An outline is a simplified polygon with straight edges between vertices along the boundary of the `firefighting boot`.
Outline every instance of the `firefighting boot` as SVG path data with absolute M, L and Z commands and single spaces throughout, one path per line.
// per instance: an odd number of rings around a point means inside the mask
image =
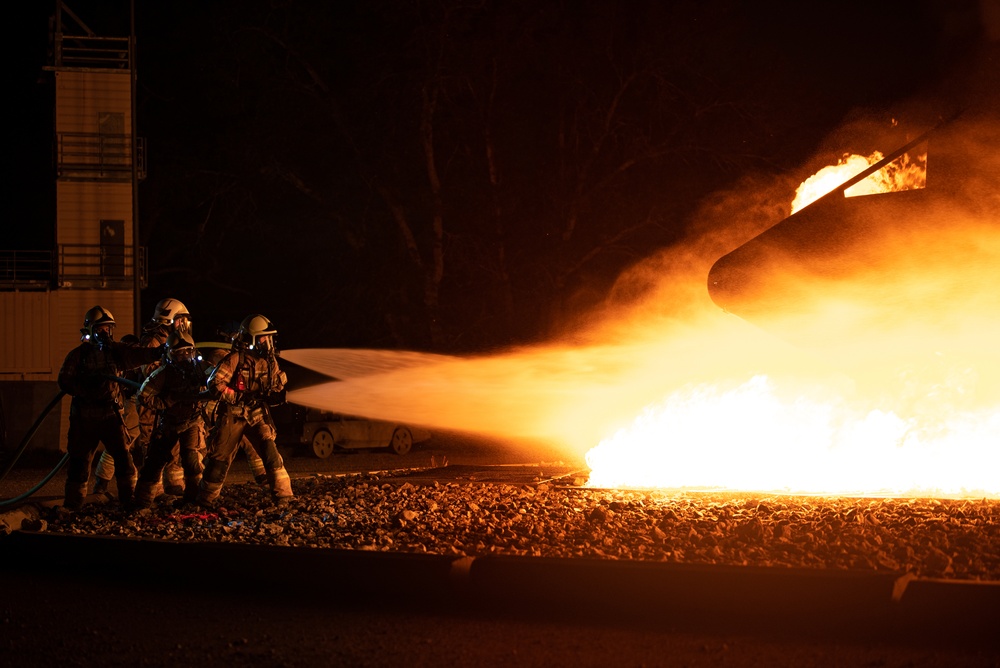
M 140 480 L 136 485 L 132 501 L 133 508 L 150 508 L 157 495 L 158 483 L 154 483 Z
M 175 461 L 171 461 L 164 469 L 163 474 L 163 485 L 165 493 L 172 496 L 183 496 L 185 488 L 185 476 L 183 468 Z
M 120 475 L 116 473 L 116 482 L 118 490 L 118 501 L 123 506 L 131 505 L 138 476 L 134 471 L 132 475 Z
M 209 459 L 206 463 L 196 499 L 197 504 L 208 508 L 214 507 L 221 492 L 228 469 L 228 462 L 214 459 Z
M 208 508 L 214 507 L 221 493 L 230 465 L 230 460 L 207 459 L 207 461 L 199 487 L 197 499 L 198 504 Z
M 92 494 L 104 494 L 108 492 L 108 488 L 110 483 L 110 479 L 100 478 L 102 477 L 97 477 L 94 486 Z
M 197 503 L 200 485 L 202 478 L 202 474 L 185 476 L 185 484 L 183 492 L 183 503 L 189 504 L 187 503 L 193 504 Z
M 221 482 L 209 482 L 206 478 L 202 478 L 196 498 L 196 503 L 200 506 L 211 509 L 215 507 L 223 485 Z
M 140 485 L 148 485 L 150 488 L 149 494 L 151 499 L 154 500 L 161 496 L 164 492 L 162 485 L 159 481 L 153 482 L 145 482 L 140 479 L 136 484 L 133 499 L 136 493 L 137 495 Z
M 290 478 L 285 468 L 281 466 L 268 474 L 270 488 L 272 497 L 277 505 L 287 505 L 289 499 L 291 499 L 294 495 L 291 487 Z
M 79 510 L 83 505 L 88 486 L 88 481 L 77 482 L 67 479 L 64 488 L 64 501 L 63 506 L 67 509 L 73 511 Z

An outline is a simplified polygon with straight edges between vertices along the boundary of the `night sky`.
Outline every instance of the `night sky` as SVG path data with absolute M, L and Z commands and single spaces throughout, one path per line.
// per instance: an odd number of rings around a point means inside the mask
M 899 102 L 939 89 L 977 60 L 984 42 L 978 2 L 945 1 L 901 2 L 741 2 L 621 2 L 527 0 L 485 3 L 369 1 L 208 1 L 137 1 L 138 131 L 148 142 L 148 177 L 140 186 L 140 236 L 151 257 L 150 285 L 141 298 L 147 314 L 161 297 L 175 296 L 189 305 L 202 340 L 219 324 L 261 311 L 278 325 L 282 347 L 365 347 L 470 352 L 545 339 L 600 302 L 620 271 L 660 248 L 682 242 L 699 200 L 749 174 L 785 174 L 799 170 L 831 131 L 849 118 L 888 119 Z M 10 130 L 20 177 L 11 187 L 8 243 L 21 250 L 52 247 L 51 121 L 52 75 L 41 70 L 47 52 L 47 8 L 34 6 L 22 26 L 11 76 L 18 103 Z M 100 35 L 127 32 L 128 2 L 69 2 L 69 6 Z

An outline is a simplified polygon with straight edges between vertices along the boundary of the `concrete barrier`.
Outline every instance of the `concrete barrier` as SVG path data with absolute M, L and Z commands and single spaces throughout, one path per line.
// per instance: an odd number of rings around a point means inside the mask
M 322 605 L 358 602 L 552 619 L 563 618 L 622 624 L 824 635 L 845 634 L 912 639 L 995 646 L 1000 642 L 994 629 L 1000 605 L 1000 583 L 914 579 L 910 576 L 857 571 L 718 566 L 635 561 L 494 556 L 473 557 L 224 543 L 206 543 L 72 535 L 16 530 L 0 540 L 0 548 L 9 572 L 25 569 L 93 573 L 112 563 L 129 581 L 189 588 L 195 596 L 260 591 L 293 601 Z

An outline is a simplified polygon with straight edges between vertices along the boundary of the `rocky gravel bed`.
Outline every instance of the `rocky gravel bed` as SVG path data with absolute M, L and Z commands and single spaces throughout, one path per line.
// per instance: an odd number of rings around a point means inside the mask
M 307 547 L 479 556 L 492 554 L 575 558 L 579 557 L 711 564 L 870 570 L 939 578 L 1000 581 L 1000 500 L 958 500 L 813 497 L 591 489 L 554 483 L 524 485 L 453 482 L 414 484 L 392 473 L 301 477 L 292 480 L 296 497 L 288 507 L 273 507 L 265 490 L 252 483 L 226 485 L 219 506 L 212 511 L 175 504 L 171 497 L 162 497 L 154 508 L 127 514 L 115 504 L 91 504 L 75 514 L 50 511 L 38 528 L 54 532 L 191 541 L 213 541 Z

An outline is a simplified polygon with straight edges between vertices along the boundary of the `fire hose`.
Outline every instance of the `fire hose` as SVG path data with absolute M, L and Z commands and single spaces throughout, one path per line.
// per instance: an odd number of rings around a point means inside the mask
M 33 424 L 26 433 L 18 447 L 0 473 L 0 481 L 3 481 L 10 472 L 45 418 L 59 403 L 66 393 L 60 390 L 39 415 Z M 42 488 L 64 467 L 70 455 L 66 452 L 53 469 L 37 484 L 26 492 L 16 497 L 5 500 L 0 500 L 0 507 L 18 503 L 28 498 Z M 113 380 L 133 389 L 139 389 L 141 384 L 128 379 L 116 376 L 107 376 L 107 380 Z
M 65 394 L 61 389 L 40 414 L 26 433 L 18 447 L 0 473 L 0 481 L 4 480 L 12 469 L 45 418 L 60 402 Z M 31 496 L 43 487 L 57 473 L 61 470 L 68 460 L 69 456 L 67 452 L 51 471 L 36 485 L 26 492 L 16 497 L 5 500 L 0 500 L 0 507 L 17 503 Z

